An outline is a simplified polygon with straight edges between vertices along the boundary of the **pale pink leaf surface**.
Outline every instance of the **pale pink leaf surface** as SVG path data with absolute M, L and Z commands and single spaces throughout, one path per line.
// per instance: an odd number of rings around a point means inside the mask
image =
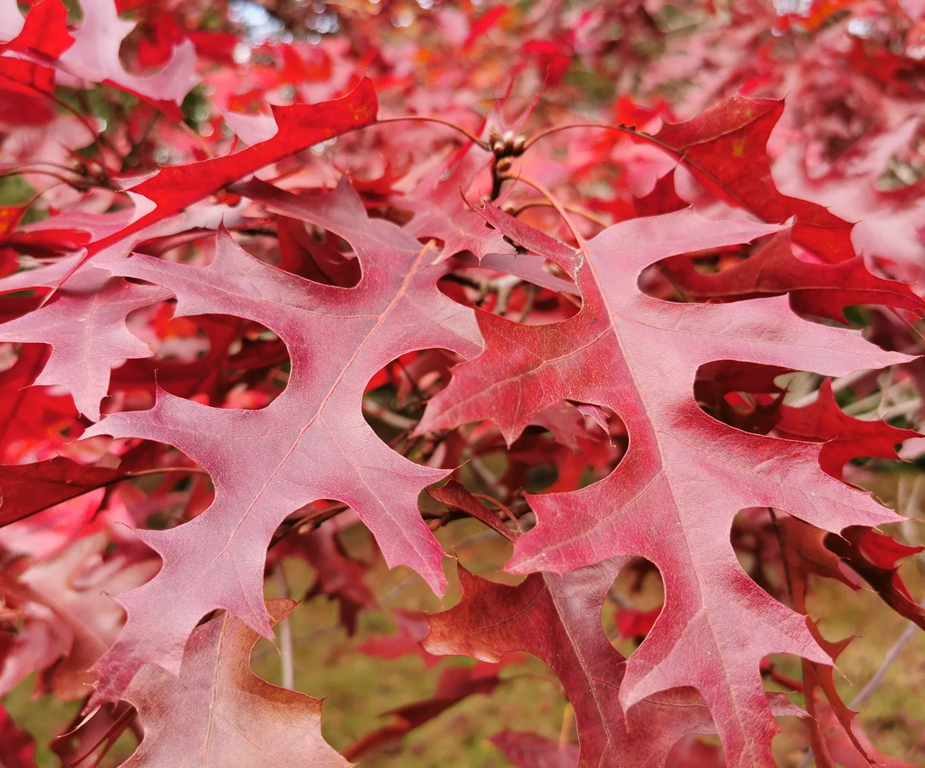
M 572 744 L 560 744 L 531 732 L 522 732 L 510 730 L 504 730 L 492 736 L 489 740 L 515 768 L 577 768 L 579 759 L 578 748 Z
M 13 39 L 19 34 L 23 27 L 24 23 L 24 19 L 18 8 L 18 4 L 16 0 L 0 0 L 0 41 L 8 41 Z
M 133 284 L 119 278 L 112 278 L 107 271 L 88 265 L 73 276 L 48 304 L 22 317 L 0 325 L 0 341 L 51 344 L 52 353 L 34 385 L 61 385 L 69 389 L 79 412 L 97 422 L 100 418 L 100 401 L 107 395 L 112 367 L 124 360 L 148 357 L 152 355 L 148 346 L 129 331 L 125 321 L 130 312 L 171 297 L 169 292 L 159 287 Z M 71 258 L 46 268 L 18 274 L 0 282 L 0 290 L 12 288 L 16 284 L 38 287 L 47 284 L 48 279 L 67 273 L 62 267 L 75 261 Z
M 177 446 L 209 472 L 215 485 L 215 502 L 201 516 L 171 531 L 139 531 L 140 537 L 164 557 L 164 567 L 151 583 L 117 599 L 128 611 L 128 623 L 119 641 L 99 666 L 104 680 L 99 696 L 117 696 L 142 662 L 154 661 L 175 672 L 186 637 L 205 613 L 218 607 L 229 610 L 266 636 L 270 629 L 262 598 L 265 554 L 274 530 L 288 514 L 318 499 L 337 499 L 354 508 L 376 538 L 389 566 L 407 565 L 418 571 L 438 594 L 444 592 L 443 551 L 420 517 L 416 498 L 425 487 L 448 473 L 414 464 L 387 447 L 365 422 L 361 410 L 362 393 L 369 379 L 391 360 L 410 351 L 441 346 L 472 357 L 482 344 L 472 312 L 445 297 L 435 285 L 448 266 L 428 267 L 423 247 L 390 222 L 368 219 L 357 195 L 345 181 L 328 194 L 296 196 L 259 183 L 250 191 L 271 209 L 324 227 L 351 242 L 364 270 L 356 288 L 320 285 L 269 266 L 248 255 L 224 232 L 219 234 L 215 261 L 208 267 L 191 267 L 139 256 L 109 266 L 120 274 L 158 283 L 178 296 L 177 316 L 218 313 L 255 320 L 276 333 L 288 347 L 292 368 L 287 389 L 265 409 L 252 411 L 211 408 L 160 391 L 153 410 L 114 414 L 86 433 L 152 439 Z
M 272 768 L 301 765 L 323 768 L 347 768 L 350 764 L 322 739 L 320 727 L 322 702 L 295 691 L 272 685 L 253 674 L 249 657 L 260 636 L 229 613 L 196 628 L 186 646 L 181 669 L 176 676 L 153 664 L 144 666 L 124 696 L 134 705 L 144 726 L 144 739 L 123 768 L 159 768 L 163 766 L 236 766 L 242 768 Z M 289 614 L 296 604 L 289 600 L 277 600 L 266 603 L 274 624 Z
M 50 691 L 63 700 L 84 697 L 90 693 L 93 676 L 89 669 L 117 637 L 123 623 L 123 612 L 106 594 L 130 589 L 147 581 L 158 569 L 157 559 L 149 555 L 134 559 L 121 555 L 104 562 L 101 556 L 111 538 L 104 532 L 97 532 L 80 539 L 56 556 L 34 563 L 17 578 L 7 574 L 0 574 L 0 594 L 7 600 L 13 599 L 23 609 L 26 619 L 24 628 L 9 651 L 0 670 L 0 691 L 6 692 L 28 674 L 39 672 L 38 691 Z
M 169 61 L 159 73 L 145 76 L 134 75 L 126 71 L 119 58 L 120 47 L 124 38 L 135 28 L 136 23 L 119 19 L 114 0 L 81 0 L 84 21 L 74 34 L 74 44 L 59 58 L 67 70 L 78 76 L 94 82 L 109 81 L 130 91 L 158 101 L 170 101 L 180 104 L 188 92 L 200 82 L 196 69 L 196 53 L 192 42 L 186 40 L 174 49 Z
M 771 765 L 770 740 L 776 729 L 760 682 L 759 661 L 770 653 L 793 653 L 824 664 L 829 660 L 809 634 L 803 618 L 767 595 L 740 568 L 728 536 L 736 512 L 755 506 L 780 508 L 823 529 L 837 532 L 850 525 L 875 525 L 898 520 L 892 512 L 821 471 L 818 446 L 743 433 L 713 419 L 698 408 L 692 394 L 695 375 L 700 365 L 717 360 L 745 361 L 843 376 L 857 369 L 875 368 L 908 360 L 907 356 L 878 350 L 853 331 L 819 326 L 795 317 L 784 296 L 729 305 L 671 304 L 643 295 L 636 280 L 643 267 L 669 256 L 739 243 L 780 230 L 778 226 L 735 221 L 706 221 L 689 210 L 625 222 L 606 229 L 579 254 L 489 206 L 482 213 L 501 232 L 556 263 L 574 277 L 583 297 L 583 309 L 571 319 L 547 326 L 524 326 L 484 312 L 477 315 L 487 352 L 456 370 L 450 386 L 431 400 L 418 431 L 449 428 L 472 421 L 492 419 L 510 443 L 539 411 L 563 399 L 611 408 L 624 420 L 631 440 L 627 454 L 610 477 L 576 492 L 528 497 L 540 522 L 517 543 L 508 571 L 568 571 L 619 556 L 642 555 L 656 564 L 665 582 L 666 604 L 651 634 L 628 662 L 619 701 L 628 708 L 657 692 L 684 686 L 696 687 L 708 702 L 731 767 Z

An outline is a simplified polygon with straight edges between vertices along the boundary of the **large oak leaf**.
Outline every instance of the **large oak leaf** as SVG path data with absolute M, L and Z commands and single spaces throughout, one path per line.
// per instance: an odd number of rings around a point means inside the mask
M 451 385 L 430 402 L 419 430 L 450 428 L 471 421 L 492 419 L 511 443 L 536 413 L 563 399 L 611 408 L 626 423 L 631 445 L 611 476 L 579 491 L 528 497 L 538 517 L 538 526 L 517 542 L 508 570 L 516 572 L 552 571 L 562 573 L 620 556 L 642 555 L 657 565 L 665 582 L 666 604 L 650 635 L 627 664 L 619 700 L 626 709 L 660 691 L 685 686 L 697 687 L 708 703 L 731 766 L 771 765 L 770 740 L 776 730 L 759 677 L 759 661 L 769 653 L 792 653 L 826 664 L 827 658 L 808 632 L 803 617 L 780 604 L 754 583 L 739 566 L 728 536 L 733 518 L 742 509 L 759 506 L 779 508 L 833 533 L 852 525 L 872 526 L 898 519 L 867 496 L 829 476 L 818 466 L 819 446 L 743 433 L 713 419 L 698 408 L 692 394 L 697 368 L 712 361 L 731 360 L 839 375 L 908 360 L 907 356 L 879 351 L 853 331 L 819 326 L 796 318 L 783 296 L 724 305 L 672 304 L 643 295 L 636 277 L 645 266 L 669 256 L 736 244 L 776 231 L 780 227 L 737 221 L 706 221 L 689 210 L 615 224 L 576 252 L 489 206 L 482 213 L 499 231 L 557 264 L 575 279 L 583 298 L 582 310 L 571 319 L 553 325 L 525 326 L 482 312 L 477 317 L 486 342 L 486 353 L 456 369 Z
M 472 311 L 453 302 L 438 290 L 436 281 L 454 265 L 427 266 L 427 250 L 393 223 L 368 219 L 360 199 L 346 181 L 327 194 L 296 196 L 259 183 L 251 190 L 272 210 L 319 225 L 351 242 L 362 266 L 362 278 L 354 289 L 317 284 L 269 266 L 246 254 L 225 231 L 219 234 L 215 260 L 209 267 L 191 267 L 138 255 L 108 267 L 123 275 L 153 282 L 171 290 L 178 297 L 177 316 L 219 313 L 255 320 L 276 333 L 288 347 L 292 371 L 286 390 L 266 408 L 252 412 L 212 408 L 160 391 L 153 410 L 114 414 L 86 433 L 151 439 L 175 445 L 209 472 L 217 494 L 211 507 L 193 521 L 169 531 L 140 531 L 139 536 L 164 557 L 164 568 L 150 584 L 117 599 L 128 609 L 128 622 L 121 639 L 101 663 L 104 698 L 118 694 L 141 663 L 155 661 L 175 672 L 186 637 L 205 613 L 218 607 L 230 610 L 256 630 L 268 635 L 270 627 L 262 599 L 265 554 L 275 528 L 290 512 L 319 499 L 335 499 L 350 505 L 374 534 L 389 565 L 407 565 L 417 570 L 437 592 L 444 592 L 443 551 L 418 514 L 417 496 L 426 486 L 446 476 L 446 472 L 416 465 L 389 449 L 364 421 L 361 410 L 362 392 L 372 376 L 393 359 L 416 350 L 440 346 L 472 357 L 482 346 Z
M 74 35 L 74 44 L 60 56 L 60 63 L 73 74 L 91 81 L 111 84 L 153 102 L 172 102 L 172 116 L 179 120 L 181 115 L 177 108 L 189 91 L 201 81 L 196 70 L 196 53 L 192 41 L 185 40 L 173 49 L 171 56 L 163 70 L 155 74 L 146 76 L 133 75 L 126 70 L 120 59 L 120 48 L 124 40 L 135 27 L 136 23 L 119 19 L 117 5 L 113 0 L 82 0 L 81 4 L 84 14 L 83 22 Z M 51 31 L 61 33 L 54 27 Z M 65 24 L 62 17 L 61 28 Z

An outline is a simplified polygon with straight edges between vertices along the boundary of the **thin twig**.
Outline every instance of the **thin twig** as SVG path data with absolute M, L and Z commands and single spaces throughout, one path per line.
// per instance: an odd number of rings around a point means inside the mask
M 405 431 L 409 431 L 415 428 L 418 422 L 415 420 L 394 412 L 374 402 L 364 401 L 362 407 L 364 413 L 375 419 L 389 426 Z
M 200 467 L 158 467 L 145 470 L 140 470 L 126 473 L 125 479 L 128 479 L 166 473 L 183 473 L 208 475 L 207 471 Z
M 587 123 L 579 123 L 553 126 L 540 132 L 529 138 L 524 145 L 524 152 L 540 140 L 558 132 L 581 128 L 589 128 L 609 130 L 635 136 L 643 139 L 650 140 L 654 143 L 677 154 L 677 152 L 667 145 L 650 136 L 623 125 L 619 125 L 585 122 Z
M 852 700 L 849 705 L 852 710 L 864 705 L 868 701 L 884 678 L 889 668 L 916 633 L 919 628 L 916 624 L 910 621 L 895 643 L 887 652 L 881 665 L 863 688 Z M 919 604 L 925 608 L 925 599 Z
M 280 643 L 281 673 L 282 687 L 290 690 L 294 689 L 294 662 L 293 647 L 292 626 L 290 621 L 291 615 L 288 615 L 278 623 Z M 274 575 L 280 594 L 281 598 L 289 598 L 289 586 L 282 561 L 280 561 L 274 570 Z
M 435 123 L 451 128 L 464 135 L 471 141 L 482 148 L 488 150 L 489 145 L 464 128 L 456 124 L 449 121 L 434 117 L 426 116 L 412 116 L 401 116 L 392 118 L 378 119 L 374 125 L 405 121 L 421 121 Z
M 604 228 L 610 227 L 610 224 L 600 217 L 584 208 L 568 204 L 562 204 L 563 209 L 576 214 Z M 533 200 L 525 203 L 512 210 L 509 214 L 516 218 L 524 211 L 534 207 L 554 207 L 551 203 L 546 200 Z
M 324 626 L 307 633 L 293 637 L 293 645 L 304 645 L 333 632 L 341 628 L 341 622 L 337 621 L 332 624 Z M 271 647 L 256 651 L 253 655 L 252 660 L 255 664 L 270 655 L 274 649 Z
M 527 284 L 525 292 L 526 294 L 526 300 L 519 317 L 518 318 L 518 323 L 524 324 L 534 308 L 539 289 L 534 284 Z
M 474 493 L 473 496 L 486 501 L 495 506 L 498 507 L 503 516 L 507 517 L 515 527 L 519 534 L 524 534 L 525 530 L 516 515 L 506 506 L 493 497 L 484 494 Z
M 582 251 L 586 251 L 586 242 L 574 224 L 571 218 L 561 202 L 541 183 L 529 177 L 519 174 L 518 175 L 504 176 L 501 180 L 519 181 L 533 188 L 547 199 L 560 215 L 575 239 L 579 247 Z
M 118 156 L 118 153 L 104 134 L 98 131 L 93 127 L 85 113 L 78 110 L 73 107 L 65 101 L 53 94 L 45 94 L 50 100 L 60 107 L 66 110 L 81 122 L 93 138 L 93 143 L 97 144 L 100 151 L 100 156 L 105 164 L 105 158 L 102 149 L 108 149 Z M 92 109 L 87 109 L 86 113 L 92 113 Z
M 67 179 L 55 172 L 38 169 L 17 168 L 0 172 L 0 178 L 28 175 L 40 175 L 54 178 L 63 183 L 73 187 L 81 177 L 78 176 L 76 179 Z
M 872 414 L 878 419 L 888 421 L 899 416 L 910 416 L 918 412 L 922 407 L 922 402 L 920 398 L 913 398 L 893 405 L 883 411 L 882 414 Z M 862 415 L 857 418 L 864 420 L 865 416 Z
M 484 484 L 488 490 L 495 490 L 501 495 L 506 494 L 507 490 L 505 486 L 498 482 L 498 478 L 494 477 L 479 456 L 472 456 L 468 463 L 476 475 Z

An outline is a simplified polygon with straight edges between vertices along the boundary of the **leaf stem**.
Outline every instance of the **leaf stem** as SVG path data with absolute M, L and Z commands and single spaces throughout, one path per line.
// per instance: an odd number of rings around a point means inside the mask
M 578 206 L 563 203 L 562 207 L 566 210 L 581 216 L 586 219 L 604 228 L 610 227 L 610 224 L 592 212 Z M 554 207 L 548 200 L 532 200 L 521 205 L 517 208 L 511 211 L 511 215 L 516 217 L 524 211 L 534 207 Z
M 580 128 L 595 128 L 615 131 L 649 140 L 658 145 L 673 152 L 669 146 L 646 134 L 638 132 L 634 129 L 624 125 L 615 125 L 603 123 L 593 123 L 587 122 L 553 126 L 542 131 L 529 138 L 524 145 L 524 152 L 538 141 L 551 135 L 562 131 Z
M 467 137 L 471 141 L 485 150 L 489 150 L 489 145 L 464 128 L 452 122 L 439 118 L 428 116 L 409 115 L 390 118 L 379 119 L 370 125 L 375 125 L 406 121 L 416 121 L 429 122 L 442 125 L 453 129 Z
M 585 251 L 587 246 L 586 242 L 574 224 L 566 209 L 560 201 L 543 185 L 530 177 L 519 174 L 516 176 L 504 176 L 500 178 L 503 180 L 509 180 L 522 182 L 533 188 L 547 199 L 560 215 L 578 244 L 580 250 Z
M 503 515 L 509 519 L 521 536 L 525 531 L 518 517 L 506 506 L 494 498 L 485 494 L 473 493 L 474 497 L 484 500 L 497 507 Z

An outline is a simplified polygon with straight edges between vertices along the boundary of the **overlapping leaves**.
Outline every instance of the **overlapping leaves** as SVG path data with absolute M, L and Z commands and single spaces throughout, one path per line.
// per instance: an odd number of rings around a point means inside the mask
M 479 172 L 499 190 L 498 161 L 482 146 L 464 149 L 448 172 L 436 164 L 407 196 L 396 193 L 390 166 L 378 186 L 341 180 L 335 189 L 291 192 L 249 177 L 310 147 L 374 123 L 378 105 L 371 81 L 361 78 L 352 92 L 337 101 L 272 108 L 277 133 L 245 149 L 163 169 L 130 189 L 135 211 L 53 213 L 42 243 L 16 224 L 27 208 L 7 208 L 9 242 L 51 253 L 46 265 L 21 271 L 4 255 L 0 292 L 32 291 L 6 301 L 0 340 L 26 344 L 4 376 L 0 428 L 7 466 L 0 473 L 2 525 L 133 476 L 132 455 L 79 462 L 52 456 L 76 421 L 43 442 L 57 425 L 13 422 L 19 407 L 32 409 L 28 385 L 63 385 L 84 417 L 99 423 L 84 432 L 177 447 L 210 474 L 216 497 L 175 528 L 137 531 L 164 563 L 152 581 L 115 599 L 127 610 L 127 625 L 99 664 L 95 702 L 124 696 L 137 707 L 148 734 L 130 765 L 178 760 L 192 751 L 203 760 L 301 760 L 308 749 L 319 764 L 344 764 L 318 737 L 318 703 L 257 681 L 246 667 L 252 642 L 289 609 L 262 600 L 267 549 L 290 513 L 330 499 L 356 510 L 391 565 L 410 565 L 439 594 L 444 589 L 443 551 L 422 519 L 418 495 L 454 469 L 469 421 L 489 422 L 512 444 L 529 425 L 544 427 L 580 456 L 586 412 L 602 427 L 608 412 L 620 418 L 630 446 L 611 475 L 580 490 L 525 497 L 539 523 L 522 537 L 454 484 L 431 494 L 516 542 L 508 570 L 529 575 L 516 587 L 497 585 L 462 570 L 463 602 L 431 619 L 426 650 L 497 662 L 506 651 L 526 650 L 545 660 L 559 678 L 576 712 L 580 750 L 558 750 L 569 765 L 657 766 L 695 733 L 719 733 L 730 767 L 770 765 L 774 717 L 798 711 L 762 688 L 758 664 L 771 652 L 801 655 L 813 674 L 832 662 L 832 648 L 804 618 L 763 591 L 740 567 L 728 535 L 736 514 L 753 506 L 786 512 L 780 529 L 804 571 L 837 576 L 849 562 L 900 612 L 921 622 L 921 615 L 896 573 L 897 559 L 914 552 L 867 531 L 897 517 L 839 479 L 843 460 L 866 453 L 892 457 L 892 442 L 910 435 L 874 422 L 860 428 L 836 409 L 827 388 L 816 408 L 768 407 L 767 434 L 747 434 L 721 423 L 698 407 L 694 388 L 729 394 L 702 371 L 807 370 L 838 377 L 911 359 L 870 346 L 857 332 L 813 324 L 793 312 L 843 323 L 845 306 L 862 302 L 919 311 L 923 303 L 908 287 L 872 274 L 851 246 L 851 225 L 819 206 L 777 192 L 764 146 L 784 106 L 780 100 L 732 98 L 688 123 L 670 124 L 646 140 L 680 160 L 707 192 L 767 222 L 725 209 L 723 220 L 706 220 L 684 206 L 668 176 L 635 212 L 664 213 L 622 222 L 573 249 L 491 206 L 473 212 L 462 199 Z M 170 118 L 198 77 L 189 38 L 166 45 L 160 74 L 132 76 L 119 61 L 119 44 L 132 28 L 106 0 L 83 3 L 83 22 L 69 26 L 58 0 L 42 0 L 19 24 L 18 11 L 1 20 L 0 85 L 10 93 L 51 94 L 58 72 L 132 93 Z M 462 358 L 448 387 L 431 400 L 414 435 L 446 438 L 442 458 L 415 463 L 387 448 L 363 419 L 361 405 L 370 380 L 408 353 L 435 347 Z M 131 367 L 152 352 L 125 324 L 132 312 L 176 299 L 176 318 L 211 316 L 202 326 L 234 318 L 208 358 L 159 369 L 165 387 L 183 378 L 183 396 L 158 389 L 153 409 L 135 409 L 130 397 L 107 403 L 105 396 L 138 376 L 153 390 L 153 368 Z M 457 303 L 437 287 L 442 278 L 478 265 L 569 296 L 582 307 L 558 322 L 527 325 Z M 643 645 L 627 660 L 606 640 L 598 614 L 616 572 L 632 555 L 651 559 L 663 576 L 667 600 Z M 259 370 L 285 363 L 283 393 L 252 392 L 255 410 L 208 407 L 196 386 L 205 368 L 249 356 Z M 314 565 L 340 571 L 319 576 L 318 589 L 338 598 L 349 630 L 377 601 L 360 581 L 366 569 L 338 555 L 332 530 L 323 529 L 306 549 Z M 403 734 L 474 692 L 488 692 L 501 683 L 493 667 L 468 674 L 447 673 L 435 699 L 395 710 L 400 720 L 356 743 L 353 755 Z M 279 269 L 239 246 L 240 237 L 221 226 L 211 263 L 159 257 L 158 237 L 195 242 L 223 221 L 232 230 L 250 217 L 249 248 L 273 225 L 282 256 Z M 639 274 L 658 261 L 682 297 L 721 304 L 668 303 L 642 292 Z M 98 658 L 118 622 L 106 611 L 106 631 L 65 648 L 67 673 Z M 690 254 L 730 248 L 749 257 L 713 276 L 698 273 Z M 230 352 L 248 322 L 274 336 L 255 351 Z M 546 753 L 549 745 L 498 734 L 511 756 Z M 22 579 L 8 582 L 18 601 L 44 606 Z M 465 49 L 501 17 L 492 10 L 469 33 Z M 549 414 L 564 401 L 574 425 L 563 433 Z M 310 262 L 321 232 L 334 270 Z M 822 685 L 841 722 L 849 720 L 831 685 Z M 394 645 L 403 651 L 421 636 L 404 630 Z M 303 741 L 282 739 L 296 719 Z M 128 359 L 117 387 L 110 371 Z M 28 446 L 44 460 L 21 463 Z M 196 627 L 217 608 L 230 613 Z M 270 751 L 251 737 L 281 741 Z M 57 646 L 41 662 L 52 668 Z

